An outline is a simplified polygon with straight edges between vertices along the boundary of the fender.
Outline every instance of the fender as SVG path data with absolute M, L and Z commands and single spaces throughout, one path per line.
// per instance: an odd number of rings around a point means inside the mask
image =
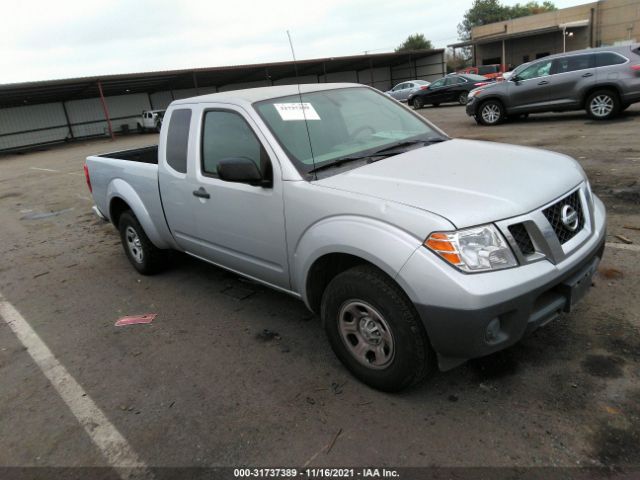
M 292 289 L 300 294 L 305 303 L 309 306 L 306 289 L 307 281 L 310 270 L 315 261 L 326 254 L 341 253 L 357 256 L 369 262 L 387 273 L 391 278 L 395 278 L 402 267 L 420 245 L 422 241 L 411 234 L 397 227 L 370 217 L 342 215 L 323 219 L 312 225 L 302 234 L 291 257 L 291 267 Z
M 107 197 L 109 209 L 110 209 L 112 200 L 116 197 L 120 198 L 128 204 L 143 228 L 146 234 L 155 246 L 162 249 L 175 248 L 175 246 L 166 241 L 157 228 L 142 200 L 132 186 L 122 179 L 118 178 L 111 181 L 107 189 Z

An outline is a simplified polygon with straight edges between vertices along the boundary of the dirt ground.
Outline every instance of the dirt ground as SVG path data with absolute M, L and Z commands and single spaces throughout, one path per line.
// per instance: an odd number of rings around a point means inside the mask
M 491 128 L 477 126 L 458 105 L 420 110 L 452 136 L 522 144 L 563 152 L 578 159 L 589 175 L 593 188 L 609 208 L 608 242 L 622 245 L 619 234 L 633 242 L 630 249 L 608 247 L 593 289 L 575 311 L 547 325 L 511 349 L 434 376 L 428 383 L 395 396 L 374 391 L 353 379 L 332 354 L 318 320 L 299 301 L 182 255 L 176 255 L 167 273 L 143 278 L 126 261 L 115 228 L 96 219 L 81 167 L 87 155 L 155 143 L 157 135 L 143 135 L 60 146 L 25 154 L 0 157 L 0 294 L 13 304 L 76 380 L 148 465 L 157 466 L 490 466 L 605 466 L 625 469 L 640 467 L 640 231 L 624 227 L 640 227 L 640 104 L 608 123 L 592 122 L 582 113 L 541 115 Z M 0 321 L 0 466 L 103 466 L 106 461 L 5 322 Z M 115 328 L 113 322 L 123 314 L 159 313 L 153 324 Z M 529 188 L 526 177 L 518 177 L 524 191 Z M 263 335 L 265 328 L 278 335 Z

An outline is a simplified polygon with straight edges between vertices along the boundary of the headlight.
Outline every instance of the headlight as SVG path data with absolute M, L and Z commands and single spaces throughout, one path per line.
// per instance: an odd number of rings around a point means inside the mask
M 436 232 L 431 234 L 424 243 L 425 246 L 449 263 L 459 269 L 468 273 L 503 269 L 518 266 L 517 262 L 507 242 L 495 226 L 490 224 L 451 232 Z
M 472 98 L 478 95 L 482 90 L 483 89 L 473 89 L 475 90 L 471 90 L 468 95 L 468 98 Z

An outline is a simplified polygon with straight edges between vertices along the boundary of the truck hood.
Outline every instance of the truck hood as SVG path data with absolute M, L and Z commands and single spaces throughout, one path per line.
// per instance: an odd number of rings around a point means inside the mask
M 459 228 L 497 221 L 529 212 L 555 199 L 585 180 L 584 172 L 578 163 L 566 155 L 538 149 L 490 142 L 455 139 L 412 150 L 314 182 L 322 186 L 366 195 L 415 207 L 443 216 Z

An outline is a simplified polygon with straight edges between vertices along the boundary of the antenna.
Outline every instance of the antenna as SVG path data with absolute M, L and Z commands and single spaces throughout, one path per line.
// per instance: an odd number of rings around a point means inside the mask
M 310 132 L 305 110 L 302 99 L 300 81 L 299 83 L 298 73 L 297 62 L 292 41 L 291 36 L 289 30 L 286 31 L 288 38 L 293 59 L 294 68 L 295 76 L 297 84 L 300 107 L 303 114 L 311 155 L 312 158 L 313 168 L 315 171 L 315 161 L 310 134 Z M 316 181 L 317 179 L 317 173 L 314 174 Z

